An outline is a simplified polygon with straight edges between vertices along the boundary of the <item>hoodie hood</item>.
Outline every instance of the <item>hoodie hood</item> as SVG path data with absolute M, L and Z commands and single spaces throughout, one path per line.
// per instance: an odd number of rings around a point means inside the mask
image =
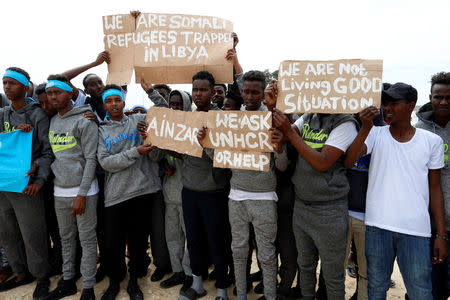
M 177 93 L 181 95 L 183 102 L 183 111 L 191 111 L 192 109 L 192 103 L 188 94 L 185 92 L 181 90 L 172 90 L 169 95 L 169 106 L 170 104 L 170 100 L 172 96 L 172 95 Z
M 425 123 L 429 124 L 427 125 L 432 125 L 433 121 L 433 115 L 434 113 L 431 102 L 428 102 L 428 103 L 422 106 L 416 114 L 420 121 L 418 122 L 422 121 Z
M 91 106 L 89 105 L 81 105 L 83 106 L 78 106 L 74 107 L 63 116 L 60 116 L 59 113 L 57 115 L 61 118 L 65 118 L 76 115 L 81 114 L 82 114 L 87 111 L 91 111 L 92 112 Z

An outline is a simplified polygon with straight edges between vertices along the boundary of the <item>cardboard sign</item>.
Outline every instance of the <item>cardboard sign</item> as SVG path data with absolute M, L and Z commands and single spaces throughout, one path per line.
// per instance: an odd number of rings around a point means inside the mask
M 282 61 L 279 68 L 277 108 L 286 113 L 356 113 L 367 107 L 373 105 L 380 108 L 382 85 L 382 73 L 383 65 L 382 60 L 368 60 L 353 59 L 349 60 L 321 61 Z
M 206 124 L 206 112 L 189 112 L 174 110 L 166 108 L 155 107 L 151 107 L 147 114 L 146 121 L 148 125 L 146 142 L 148 142 L 160 148 L 175 151 L 179 153 L 198 157 L 202 157 L 203 149 L 198 142 L 197 137 L 198 130 Z
M 103 17 L 104 41 L 105 47 L 111 54 L 111 62 L 108 66 L 109 75 L 106 82 L 122 85 L 130 83 L 133 68 L 135 70 L 136 82 L 140 82 L 142 76 L 149 82 L 155 84 L 162 83 L 179 84 L 192 82 L 192 76 L 199 71 L 206 70 L 213 74 L 216 82 L 221 83 L 233 83 L 233 71 L 232 62 L 225 59 L 226 52 L 233 47 L 233 40 L 231 36 L 233 25 L 230 21 L 214 17 L 189 15 L 142 13 L 136 19 L 130 15 L 112 15 Z
M 215 149 L 214 154 L 214 159 L 213 166 L 220 168 L 243 169 L 251 170 L 264 171 L 269 171 L 271 155 L 270 153 L 257 152 L 251 151 L 235 151 L 224 149 Z
M 210 148 L 216 148 L 239 151 L 244 150 L 259 152 L 273 152 L 273 146 L 271 143 L 271 134 L 269 130 L 272 125 L 272 121 L 271 112 L 263 111 L 209 111 L 207 117 L 207 124 L 208 130 L 207 135 L 204 141 L 204 146 Z

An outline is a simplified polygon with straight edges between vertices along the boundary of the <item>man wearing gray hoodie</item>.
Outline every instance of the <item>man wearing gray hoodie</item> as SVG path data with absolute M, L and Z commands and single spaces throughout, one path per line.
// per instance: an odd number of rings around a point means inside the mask
M 53 156 L 48 140 L 48 132 L 49 122 L 45 113 L 34 100 L 26 97 L 29 87 L 29 74 L 22 69 L 13 67 L 7 69 L 3 78 L 3 88 L 7 97 L 12 101 L 11 105 L 0 109 L 0 133 L 5 133 L 20 129 L 24 131 L 33 131 L 31 160 L 32 162 L 30 170 L 25 176 L 33 174 L 27 186 L 21 193 L 5 192 L 0 192 L 0 242 L 5 249 L 10 265 L 17 276 L 0 284 L 0 291 L 8 290 L 18 286 L 32 282 L 34 277 L 39 280 L 33 295 L 33 299 L 39 299 L 47 294 L 50 282 L 47 277 L 49 269 L 44 204 L 41 189 L 49 173 L 50 166 Z
M 98 162 L 105 171 L 105 251 L 106 273 L 110 279 L 109 286 L 101 300 L 114 300 L 120 289 L 120 283 L 126 276 L 125 251 L 127 238 L 130 256 L 128 265 L 130 276 L 127 291 L 130 296 L 130 300 L 143 300 L 143 295 L 136 278 L 146 276 L 148 263 L 146 263 L 148 243 L 148 228 L 147 224 L 151 214 L 151 202 L 155 200 L 161 188 L 161 184 L 158 174 L 158 165 L 152 162 L 161 159 L 162 151 L 152 150 L 151 144 L 142 144 L 137 128 L 137 123 L 146 119 L 144 114 L 123 115 L 123 111 L 125 104 L 120 87 L 115 85 L 109 85 L 104 88 L 102 99 L 109 118 L 99 126 L 98 149 Z M 152 97 L 161 97 L 158 92 L 154 92 Z
M 45 300 L 54 300 L 78 293 L 75 279 L 76 271 L 76 235 L 79 234 L 82 250 L 81 272 L 83 276 L 83 290 L 80 300 L 91 300 L 95 299 L 93 287 L 95 283 L 97 247 L 96 230 L 97 219 L 96 210 L 98 195 L 98 183 L 95 177 L 98 128 L 96 123 L 83 117 L 83 113 L 91 109 L 88 105 L 76 107 L 72 107 L 72 89 L 67 78 L 60 75 L 49 76 L 46 91 L 48 100 L 58 112 L 51 120 L 49 134 L 49 140 L 56 160 L 50 165 L 55 176 L 54 181 L 54 190 L 55 206 L 62 246 L 63 268 L 63 277 L 58 283 L 58 287 L 47 296 Z
M 432 132 L 438 135 L 443 139 L 444 145 L 444 161 L 445 165 L 441 172 L 441 183 L 445 204 L 445 220 L 447 233 L 450 234 L 450 168 L 448 158 L 448 149 L 450 141 L 450 72 L 441 72 L 432 76 L 431 83 L 431 92 L 429 96 L 430 102 L 422 106 L 417 113 L 419 120 L 415 127 L 424 129 Z M 450 288 L 450 261 L 448 258 L 445 262 L 433 265 L 432 281 L 433 285 L 433 299 L 448 299 Z M 432 224 L 433 238 L 436 233 L 435 224 Z

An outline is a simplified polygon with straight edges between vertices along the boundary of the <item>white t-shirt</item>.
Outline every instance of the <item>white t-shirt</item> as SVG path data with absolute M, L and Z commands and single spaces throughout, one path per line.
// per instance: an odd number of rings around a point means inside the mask
M 275 191 L 269 192 L 252 192 L 244 191 L 236 189 L 230 189 L 229 199 L 236 201 L 251 200 L 267 200 L 278 201 L 278 199 L 277 195 Z
M 86 96 L 83 92 L 79 90 L 78 92 L 78 96 L 76 100 L 74 102 L 72 99 L 73 106 L 75 107 L 84 105 L 86 100 Z
M 354 122 L 348 121 L 341 124 L 335 128 L 331 131 L 328 138 L 325 143 L 325 144 L 339 149 L 344 152 L 346 151 L 356 137 L 358 133 Z M 294 123 L 301 133 L 303 123 L 304 125 L 304 120 L 303 115 Z
M 71 197 L 69 198 L 75 197 L 79 194 L 78 193 L 80 187 L 65 188 L 54 185 L 54 196 L 61 197 Z M 95 178 L 92 182 L 89 190 L 88 191 L 86 196 L 91 196 L 99 193 L 99 188 L 97 179 Z
M 372 153 L 368 178 L 368 187 L 366 205 L 366 225 L 373 226 L 390 231 L 422 237 L 431 237 L 430 217 L 428 212 L 429 204 L 429 193 L 428 170 L 433 169 L 440 169 L 444 167 L 443 141 L 438 135 L 422 129 L 416 128 L 416 132 L 410 141 L 401 143 L 394 139 L 389 130 L 390 126 L 373 127 L 365 142 L 367 149 L 367 154 Z

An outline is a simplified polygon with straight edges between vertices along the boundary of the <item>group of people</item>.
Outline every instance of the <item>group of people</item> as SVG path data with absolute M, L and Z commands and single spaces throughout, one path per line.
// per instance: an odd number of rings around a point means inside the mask
M 450 282 L 450 270 L 447 258 L 450 226 L 450 172 L 448 162 L 448 143 L 450 139 L 450 73 L 438 73 L 432 77 L 429 102 L 418 111 L 419 121 L 415 127 L 410 122 L 417 100 L 417 89 L 405 83 L 385 84 L 382 93 L 382 109 L 369 107 L 356 114 L 319 114 L 288 115 L 276 109 L 277 81 L 266 84 L 265 73 L 258 71 L 243 72 L 236 54 L 237 37 L 234 33 L 234 48 L 227 51 L 226 58 L 233 61 L 235 82 L 231 85 L 216 84 L 213 75 L 204 70 L 192 76 L 192 93 L 172 89 L 166 85 L 153 85 L 142 79 L 141 86 L 155 106 L 185 111 L 235 110 L 272 112 L 272 140 L 275 150 L 271 155 L 269 171 L 213 168 L 214 149 L 204 148 L 202 158 L 160 149 L 145 142 L 148 134 L 145 119 L 148 107 L 137 107 L 125 112 L 127 86 L 105 85 L 100 77 L 91 73 L 83 78 L 83 91 L 73 86 L 70 80 L 87 70 L 112 59 L 103 51 L 94 62 L 48 78 L 46 83 L 34 86 L 27 71 L 14 67 L 8 68 L 3 76 L 3 91 L 0 106 L 0 133 L 18 130 L 32 133 L 31 168 L 25 175 L 31 179 L 22 193 L 0 191 L 0 244 L 1 249 L 0 292 L 38 280 L 32 298 L 45 300 L 58 299 L 77 293 L 76 281 L 82 276 L 81 300 L 95 299 L 94 285 L 106 275 L 110 283 L 101 300 L 114 300 L 129 269 L 127 292 L 132 300 L 145 299 L 137 279 L 146 276 L 151 259 L 148 253 L 149 244 L 156 269 L 150 281 L 161 281 L 166 274 L 174 273 L 159 284 L 163 289 L 181 285 L 179 300 L 193 300 L 207 295 L 202 282 L 208 278 L 216 280 L 217 300 L 228 300 L 227 289 L 233 282 L 238 300 L 245 300 L 254 280 L 263 280 L 254 288 L 266 299 L 345 299 L 345 264 L 353 243 L 358 269 L 358 287 L 352 299 L 385 299 L 396 258 L 410 299 L 447 299 Z M 321 288 L 327 291 L 319 296 L 316 290 L 316 270 L 320 258 Z M 253 250 L 257 253 L 259 273 L 249 274 Z M 63 273 L 55 290 L 49 291 L 49 276 Z M 199 128 L 197 139 L 202 146 L 208 127 Z M 291 288 L 297 275 L 297 288 Z

